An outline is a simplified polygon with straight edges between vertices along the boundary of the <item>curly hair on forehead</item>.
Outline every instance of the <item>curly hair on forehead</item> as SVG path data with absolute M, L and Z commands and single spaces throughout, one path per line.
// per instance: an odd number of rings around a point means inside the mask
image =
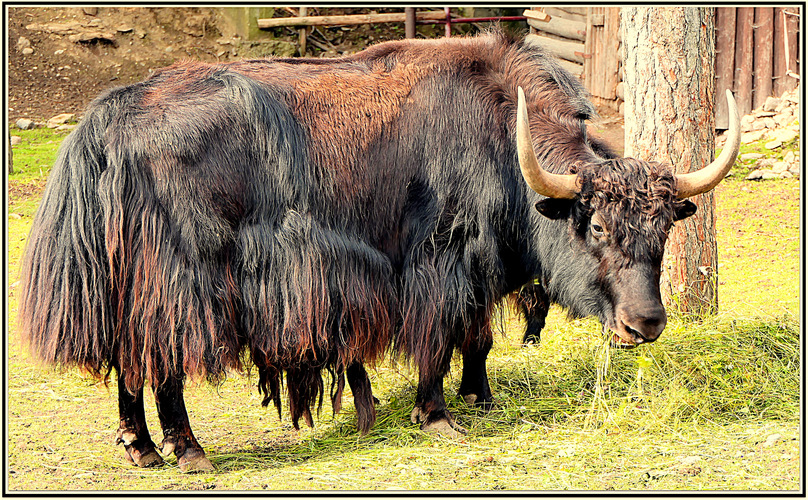
M 628 158 L 616 158 L 594 164 L 578 165 L 572 169 L 580 176 L 582 186 L 580 197 L 582 212 L 580 217 L 576 217 L 576 229 L 580 232 L 593 213 L 597 211 L 609 222 L 611 232 L 621 251 L 627 259 L 635 260 L 643 255 L 662 256 L 668 230 L 673 223 L 677 196 L 675 177 L 670 166 L 656 162 L 649 162 Z

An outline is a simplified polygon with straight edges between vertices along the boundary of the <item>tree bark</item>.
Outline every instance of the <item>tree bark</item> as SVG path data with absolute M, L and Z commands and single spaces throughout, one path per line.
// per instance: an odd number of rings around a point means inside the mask
M 626 156 L 672 164 L 677 173 L 698 170 L 713 160 L 715 137 L 714 101 L 715 87 L 715 32 L 713 8 L 679 7 L 631 7 L 622 9 L 621 16 L 624 46 L 625 90 L 625 122 Z M 715 237 L 714 202 L 713 192 L 690 198 L 699 207 L 696 215 L 677 223 L 670 233 L 663 262 L 662 296 L 667 305 L 688 313 L 699 315 L 716 312 L 718 307 L 717 272 L 717 246 Z

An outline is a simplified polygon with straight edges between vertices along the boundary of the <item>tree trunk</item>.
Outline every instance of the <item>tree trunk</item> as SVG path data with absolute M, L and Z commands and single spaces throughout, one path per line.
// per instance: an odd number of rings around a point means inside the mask
M 714 9 L 690 7 L 632 7 L 622 9 L 621 16 L 624 46 L 625 90 L 625 124 L 626 156 L 668 163 L 674 166 L 676 173 L 698 170 L 714 158 L 715 126 L 714 112 L 715 44 Z M 713 192 L 690 198 L 699 208 L 695 215 L 677 223 L 671 231 L 664 258 L 661 292 L 665 303 L 684 312 L 698 315 L 716 312 L 718 307 L 717 274 L 717 246 L 715 237 L 714 202 Z

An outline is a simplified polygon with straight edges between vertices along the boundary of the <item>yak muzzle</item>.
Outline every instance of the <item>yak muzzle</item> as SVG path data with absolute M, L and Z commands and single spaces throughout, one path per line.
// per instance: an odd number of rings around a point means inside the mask
M 619 307 L 615 313 L 614 323 L 611 327 L 615 334 L 611 342 L 622 347 L 632 347 L 640 344 L 654 342 L 665 329 L 667 322 L 667 315 L 661 303 L 650 302 L 645 304 L 628 307 Z

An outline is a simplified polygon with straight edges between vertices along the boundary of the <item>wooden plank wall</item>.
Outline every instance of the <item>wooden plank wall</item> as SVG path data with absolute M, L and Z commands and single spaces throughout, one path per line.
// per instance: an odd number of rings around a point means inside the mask
M 622 59 L 620 45 L 620 7 L 592 7 L 587 9 L 587 23 L 584 56 L 584 83 L 597 104 L 611 105 L 617 110 L 617 89 Z
M 764 104 L 767 97 L 780 95 L 795 88 L 800 80 L 788 75 L 787 70 L 798 75 L 800 62 L 798 58 L 800 35 L 799 18 L 783 11 L 796 13 L 800 10 L 795 7 L 784 8 L 780 7 L 718 7 L 716 13 L 716 95 L 721 96 L 727 88 L 733 91 L 741 113 L 746 114 Z M 716 128 L 725 129 L 728 125 L 727 107 L 724 99 L 716 99 Z M 787 61 L 785 43 L 789 43 Z

